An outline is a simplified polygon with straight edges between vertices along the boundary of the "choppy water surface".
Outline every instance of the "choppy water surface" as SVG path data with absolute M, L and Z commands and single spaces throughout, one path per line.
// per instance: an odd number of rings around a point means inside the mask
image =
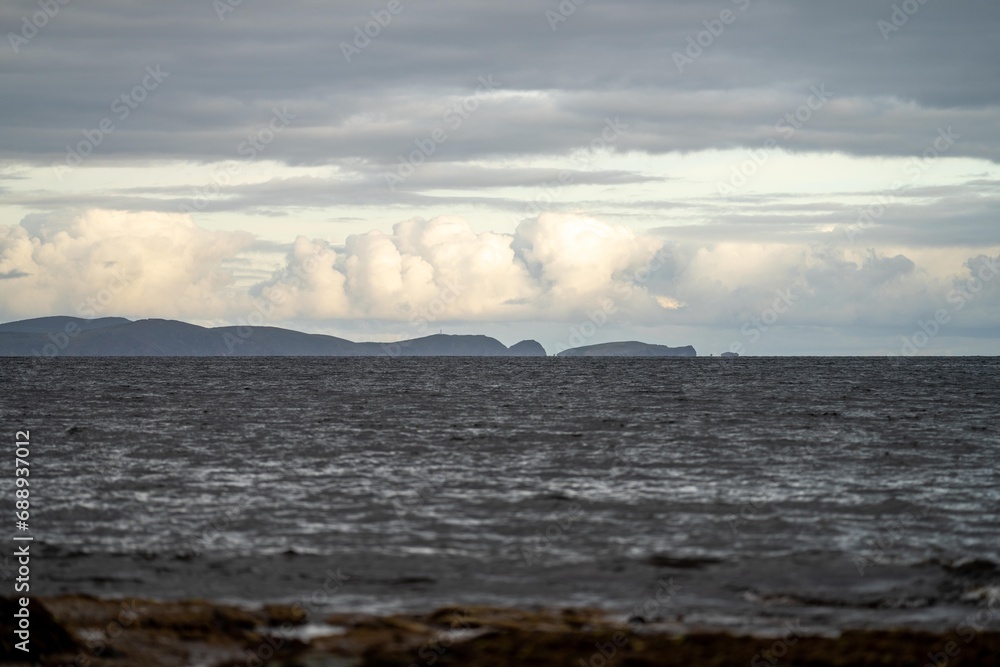
M 411 359 L 265 359 L 4 359 L 0 364 L 2 419 L 8 430 L 31 429 L 37 593 L 87 592 L 105 595 L 305 600 L 322 609 L 424 609 L 449 603 L 564 606 L 595 605 L 632 615 L 672 578 L 675 592 L 639 615 L 700 625 L 752 628 L 786 617 L 818 630 L 857 626 L 958 624 L 1000 590 L 1000 359 Z M 348 578 L 336 592 L 321 587 L 338 568 Z M 8 497 L 11 476 L 0 487 Z

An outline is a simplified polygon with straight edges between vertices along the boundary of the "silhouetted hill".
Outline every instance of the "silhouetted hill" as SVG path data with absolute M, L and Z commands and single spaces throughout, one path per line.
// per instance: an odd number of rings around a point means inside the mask
M 596 357 L 600 356 L 629 357 L 694 357 L 698 355 L 692 346 L 674 347 L 644 343 L 636 341 L 628 341 L 626 342 L 614 342 L 573 348 L 562 351 L 556 356 L 565 357 Z
M 510 350 L 496 339 L 480 335 L 436 335 L 391 343 L 358 343 L 328 335 L 310 334 L 274 327 L 227 327 L 207 328 L 174 320 L 152 319 L 133 321 L 122 318 L 104 318 L 93 320 L 61 316 L 27 320 L 0 325 L 0 356 L 350 356 L 545 356 L 545 350 L 535 341 L 523 341 Z
M 37 333 L 50 333 L 66 331 L 68 326 L 71 327 L 75 325 L 79 331 L 97 329 L 131 322 L 127 318 L 109 317 L 94 319 L 88 319 L 66 316 L 51 316 L 0 324 L 0 332 Z
M 379 356 L 387 355 L 392 356 L 508 356 L 508 348 L 495 339 L 481 335 L 457 335 L 436 334 L 426 337 L 390 343 L 361 343 L 355 344 L 361 349 L 372 355 Z
M 517 343 L 509 348 L 509 356 L 547 356 L 545 349 L 537 341 L 531 340 L 525 340 Z
M 436 334 L 420 338 L 388 343 L 366 342 L 358 343 L 329 335 L 311 334 L 274 327 L 248 327 L 232 326 L 208 328 L 174 320 L 154 319 L 131 321 L 124 318 L 109 317 L 90 320 L 65 316 L 54 316 L 0 324 L 0 356 L 350 356 L 459 356 L 522 357 L 547 356 L 544 348 L 534 340 L 524 340 L 508 348 L 496 339 L 482 335 L 456 335 Z M 697 354 L 692 346 L 672 347 L 629 341 L 599 344 L 569 349 L 558 354 L 563 357 L 615 356 L 635 357 L 668 356 L 693 357 Z

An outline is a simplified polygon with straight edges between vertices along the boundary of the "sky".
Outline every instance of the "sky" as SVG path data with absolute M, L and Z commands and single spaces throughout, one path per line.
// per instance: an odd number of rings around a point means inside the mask
M 911 355 L 1000 354 L 1000 5 L 994 0 L 694 1 L 512 0 L 492 3 L 449 0 L 374 0 L 363 2 L 188 0 L 155 3 L 118 0 L 11 0 L 0 9 L 0 322 L 51 315 L 175 318 L 203 325 L 254 323 L 381 342 L 435 333 L 486 333 L 509 345 L 533 337 L 551 351 L 616 340 L 695 346 L 699 354 Z

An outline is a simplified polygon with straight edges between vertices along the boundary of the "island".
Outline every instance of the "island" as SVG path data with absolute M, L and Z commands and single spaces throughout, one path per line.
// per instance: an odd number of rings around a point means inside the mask
M 493 337 L 471 334 L 437 334 L 390 342 L 356 342 L 330 335 L 312 334 L 271 326 L 235 326 L 205 327 L 177 320 L 159 319 L 130 320 L 119 316 L 90 319 L 67 316 L 52 316 L 0 324 L 0 357 L 132 357 L 299 356 L 372 357 L 547 357 L 547 351 L 535 340 L 522 340 L 509 348 Z M 671 347 L 634 341 L 604 343 L 568 349 L 559 352 L 557 357 L 694 357 L 698 354 L 692 346 Z
M 306 333 L 270 326 L 229 326 L 209 328 L 174 320 L 148 319 L 135 321 L 115 317 L 88 319 L 65 316 L 54 316 L 0 324 L 0 357 L 33 356 L 207 356 L 429 356 L 546 357 L 546 350 L 534 340 L 522 341 L 509 348 L 496 339 L 482 335 L 457 335 L 439 334 L 392 342 L 356 342 L 328 335 Z
M 662 345 L 650 344 L 637 341 L 629 341 L 625 342 L 614 342 L 571 348 L 558 353 L 558 357 L 693 357 L 697 356 L 695 348 L 689 345 L 680 347 L 670 347 Z

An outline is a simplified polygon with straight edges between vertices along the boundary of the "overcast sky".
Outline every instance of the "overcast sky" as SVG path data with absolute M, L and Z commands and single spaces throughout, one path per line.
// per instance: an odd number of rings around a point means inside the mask
M 391 340 L 433 332 L 493 334 L 507 344 L 534 337 L 550 350 L 627 338 L 697 348 L 700 354 L 1000 354 L 1000 5 L 995 0 L 691 1 L 374 0 L 365 2 L 178 0 L 158 3 L 115 0 L 10 0 L 0 10 L 0 321 L 56 314 L 175 318 L 202 324 L 262 323 L 367 340 Z

